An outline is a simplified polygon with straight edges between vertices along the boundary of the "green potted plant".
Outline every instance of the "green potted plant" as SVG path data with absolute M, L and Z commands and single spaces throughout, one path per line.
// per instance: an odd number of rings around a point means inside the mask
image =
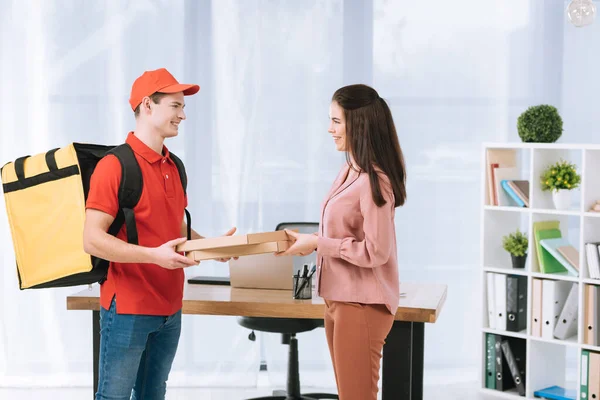
M 557 110 L 554 106 L 544 104 L 530 107 L 519 116 L 517 122 L 518 133 L 523 142 L 553 143 L 562 135 L 563 127 L 563 121 Z
M 528 244 L 528 239 L 526 234 L 521 232 L 518 228 L 517 231 L 503 237 L 503 248 L 511 254 L 512 264 L 513 268 L 524 268 L 526 263 Z
M 543 172 L 541 179 L 542 191 L 551 191 L 554 204 L 556 209 L 561 210 L 569 209 L 571 204 L 571 191 L 579 187 L 581 181 L 581 177 L 577 172 L 576 165 L 567 161 L 561 159 L 561 160 L 547 167 Z

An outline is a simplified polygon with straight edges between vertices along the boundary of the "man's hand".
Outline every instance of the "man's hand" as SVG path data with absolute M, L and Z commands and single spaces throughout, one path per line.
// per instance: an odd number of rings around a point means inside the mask
M 232 236 L 236 231 L 236 227 L 233 227 L 225 234 L 222 236 Z M 215 261 L 223 262 L 227 262 L 232 258 L 220 258 L 222 259 L 218 259 Z M 236 260 L 240 257 L 234 257 L 235 261 Z
M 286 233 L 290 236 L 293 242 L 293 245 L 283 252 L 276 253 L 277 256 L 287 256 L 292 255 L 305 256 L 311 254 L 317 247 L 317 243 L 318 237 L 313 234 L 305 234 L 297 233 L 293 231 L 286 229 Z
M 175 270 L 173 269 L 185 268 L 199 264 L 199 261 L 195 261 L 178 253 L 175 249 L 177 245 L 185 242 L 188 239 L 184 237 L 183 238 L 179 238 L 169 241 L 158 247 L 152 248 L 150 249 L 153 260 L 154 258 L 154 263 L 166 269 Z

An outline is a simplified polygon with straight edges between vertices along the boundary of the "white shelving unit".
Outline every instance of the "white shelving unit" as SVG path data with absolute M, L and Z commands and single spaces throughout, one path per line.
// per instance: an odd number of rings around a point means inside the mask
M 535 399 L 534 392 L 550 386 L 556 385 L 575 390 L 579 400 L 581 380 L 581 350 L 600 351 L 600 346 L 584 345 L 584 285 L 592 284 L 600 285 L 600 281 L 589 277 L 584 244 L 590 242 L 600 242 L 600 213 L 589 212 L 590 207 L 600 198 L 600 145 L 571 144 L 511 143 L 484 143 L 482 151 L 481 176 L 481 258 L 480 283 L 482 324 L 480 346 L 480 386 L 483 393 L 500 398 L 513 399 Z M 565 340 L 543 338 L 531 335 L 532 283 L 534 278 L 566 281 L 579 284 L 578 334 Z M 486 273 L 492 273 L 523 276 L 527 276 L 527 329 L 521 332 L 499 331 L 488 326 Z M 521 397 L 515 389 L 504 392 L 486 388 L 486 337 L 488 333 L 526 341 L 526 366 L 525 375 L 526 397 Z M 516 152 L 516 165 L 521 179 L 530 181 L 530 207 L 493 206 L 490 202 L 487 183 L 487 150 L 507 150 Z M 572 245 L 578 249 L 580 270 L 578 277 L 559 274 L 544 274 L 540 272 L 533 234 L 533 222 L 558 219 L 563 237 L 567 237 Z M 563 211 L 554 209 L 551 193 L 541 191 L 540 178 L 544 169 L 561 159 L 575 163 L 582 179 L 580 187 L 573 192 L 573 208 Z M 529 235 L 529 248 L 525 269 L 513 269 L 510 256 L 502 247 L 502 236 L 514 232 L 517 228 Z

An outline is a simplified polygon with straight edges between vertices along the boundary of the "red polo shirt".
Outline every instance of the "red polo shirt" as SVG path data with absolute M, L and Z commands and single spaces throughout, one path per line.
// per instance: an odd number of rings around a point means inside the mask
M 182 187 L 177 168 L 169 156 L 168 148 L 163 146 L 163 157 L 142 142 L 131 132 L 125 141 L 132 147 L 143 177 L 143 190 L 139 201 L 134 210 L 138 234 L 139 245 L 146 247 L 156 247 L 181 236 L 181 227 L 187 200 Z M 127 263 L 111 262 L 106 280 L 101 286 L 101 304 L 105 309 L 109 309 L 113 296 L 117 301 L 117 313 L 170 316 L 182 308 L 184 273 L 183 269 L 171 270 L 165 269 L 155 264 Z M 121 179 L 121 167 L 117 158 L 112 154 L 103 158 L 97 165 L 92 176 L 86 207 L 102 211 L 116 217 L 118 210 L 118 191 Z M 125 225 L 116 236 L 123 241 L 127 241 Z

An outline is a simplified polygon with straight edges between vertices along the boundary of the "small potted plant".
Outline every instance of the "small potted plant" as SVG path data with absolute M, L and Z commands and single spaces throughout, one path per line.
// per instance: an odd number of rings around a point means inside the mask
M 517 231 L 503 237 L 503 248 L 511 254 L 512 264 L 513 268 L 524 268 L 526 263 L 528 244 L 528 240 L 527 235 L 521 232 L 518 228 Z
M 562 134 L 563 128 L 563 121 L 556 108 L 550 105 L 543 104 L 530 107 L 519 116 L 517 120 L 517 125 L 518 133 L 523 142 L 551 143 L 556 142 Z
M 541 182 L 542 190 L 545 191 L 551 190 L 552 194 L 552 198 L 556 209 L 561 210 L 569 209 L 571 204 L 571 191 L 579 187 L 581 180 L 581 178 L 576 169 L 576 165 L 561 159 L 560 161 L 547 167 L 541 177 Z

